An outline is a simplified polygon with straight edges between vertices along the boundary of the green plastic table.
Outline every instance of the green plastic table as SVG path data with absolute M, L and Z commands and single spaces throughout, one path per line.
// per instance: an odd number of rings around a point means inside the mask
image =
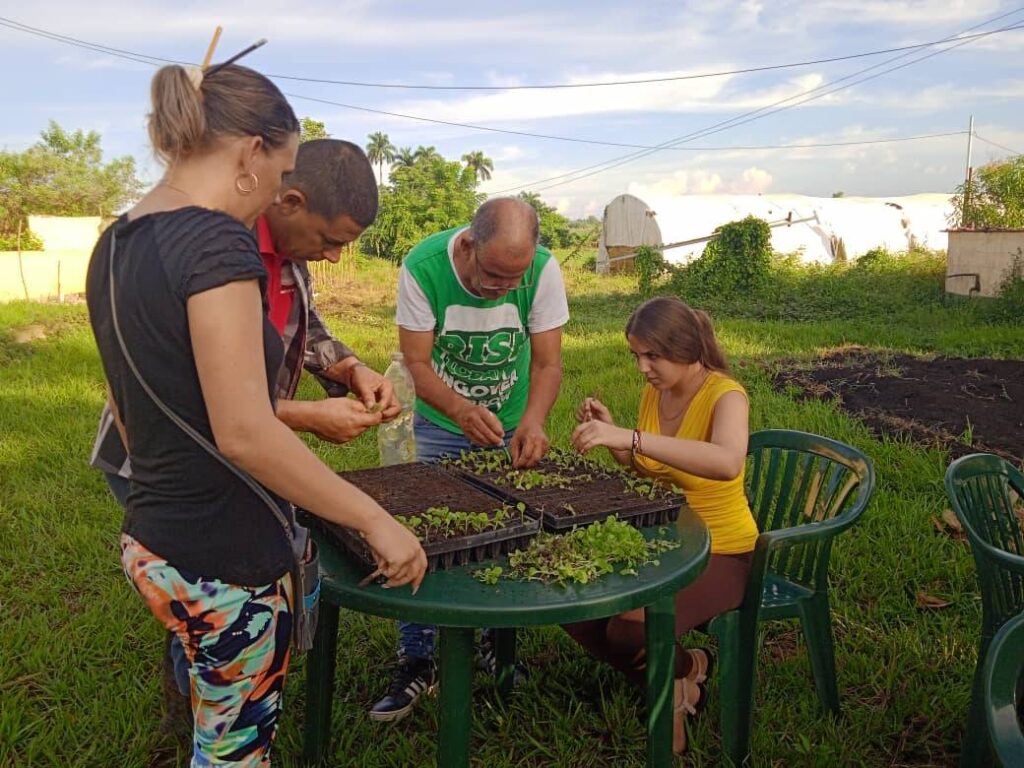
M 671 765 L 674 647 L 674 594 L 694 580 L 707 563 L 710 539 L 706 526 L 695 514 L 684 506 L 676 523 L 642 530 L 646 537 L 680 541 L 680 547 L 659 555 L 659 564 L 642 567 L 638 576 L 607 575 L 590 584 L 564 587 L 539 583 L 500 580 L 498 585 L 484 585 L 473 578 L 472 572 L 491 563 L 479 563 L 428 574 L 415 597 L 409 588 L 383 589 L 377 585 L 357 587 L 367 572 L 328 539 L 315 533 L 320 549 L 322 579 L 320 612 L 315 642 L 307 660 L 307 695 L 303 758 L 314 765 L 322 760 L 327 746 L 332 709 L 339 607 L 377 616 L 438 625 L 440 691 L 437 766 L 456 768 L 469 765 L 474 628 L 494 627 L 500 694 L 508 694 L 514 676 L 515 628 L 569 623 L 614 615 L 641 607 L 646 608 L 647 678 L 647 766 L 661 768 Z

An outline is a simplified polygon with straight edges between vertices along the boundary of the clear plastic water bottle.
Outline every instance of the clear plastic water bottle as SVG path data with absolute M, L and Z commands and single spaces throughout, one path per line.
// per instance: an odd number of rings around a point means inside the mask
M 391 357 L 392 361 L 383 375 L 392 383 L 395 394 L 402 408 L 400 414 L 394 419 L 379 426 L 377 436 L 381 466 L 415 462 L 416 456 L 414 425 L 415 385 L 411 374 L 404 364 L 402 352 L 394 352 Z

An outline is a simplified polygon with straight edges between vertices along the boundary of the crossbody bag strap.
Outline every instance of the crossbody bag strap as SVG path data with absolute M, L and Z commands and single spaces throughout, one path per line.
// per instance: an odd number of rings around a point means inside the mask
M 231 462 L 208 440 L 167 406 L 151 388 L 138 369 L 125 343 L 118 320 L 114 274 L 114 259 L 116 247 L 116 224 L 111 229 L 110 255 L 108 264 L 109 294 L 114 330 L 122 353 L 128 366 L 143 390 L 156 406 L 178 427 L 204 450 L 243 482 L 270 510 L 281 525 L 294 553 L 295 538 L 291 525 L 276 502 L 272 499 L 265 489 L 250 476 Z

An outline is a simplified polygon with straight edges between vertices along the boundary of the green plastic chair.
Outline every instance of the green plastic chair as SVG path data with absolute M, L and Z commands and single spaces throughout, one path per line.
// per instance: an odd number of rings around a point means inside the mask
M 1020 716 L 1022 701 L 1019 695 L 1021 679 L 1024 672 L 1024 614 L 1020 614 L 1004 624 L 992 640 L 983 668 L 985 708 L 990 738 L 996 753 L 1003 766 L 1024 766 L 1024 730 L 1021 726 Z
M 747 494 L 759 531 L 747 591 L 741 608 L 721 614 L 708 624 L 708 632 L 717 638 L 719 651 L 720 715 L 723 749 L 736 767 L 749 761 L 759 622 L 799 618 L 807 643 L 817 695 L 825 709 L 838 714 L 839 710 L 828 587 L 829 558 L 834 537 L 854 524 L 866 509 L 876 484 L 872 462 L 859 450 L 831 439 L 791 430 L 765 430 L 751 434 L 748 451 Z
M 972 454 L 952 462 L 945 475 L 945 487 L 952 507 L 967 535 L 975 561 L 982 602 L 982 626 L 970 708 L 960 762 L 961 767 L 992 765 L 992 755 L 985 733 L 985 712 L 982 671 L 989 646 L 996 633 L 1007 621 L 1024 611 L 1024 543 L 1020 522 L 1014 511 L 1014 503 L 1024 503 L 1024 475 L 1004 459 L 989 454 Z

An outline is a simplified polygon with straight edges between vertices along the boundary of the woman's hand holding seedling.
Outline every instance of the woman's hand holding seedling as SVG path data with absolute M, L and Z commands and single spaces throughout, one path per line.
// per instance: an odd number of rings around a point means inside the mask
M 366 530 L 362 531 L 366 542 L 372 551 L 379 573 L 387 579 L 385 586 L 394 587 L 411 584 L 413 593 L 417 591 L 426 572 L 427 558 L 417 537 L 382 509 Z
M 614 420 L 608 408 L 599 400 L 593 397 L 587 397 L 579 407 L 576 412 L 576 420 L 581 423 L 594 420 L 614 425 Z
M 574 430 L 571 439 L 573 445 L 580 453 L 586 453 L 595 447 L 604 446 L 613 451 L 628 451 L 632 444 L 632 430 L 618 427 L 611 423 L 596 419 L 585 421 Z

